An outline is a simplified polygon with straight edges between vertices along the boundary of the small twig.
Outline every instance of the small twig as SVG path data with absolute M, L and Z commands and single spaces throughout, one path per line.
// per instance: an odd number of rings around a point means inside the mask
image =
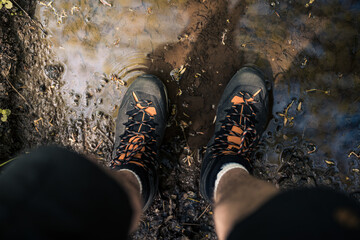
M 7 78 L 6 80 L 8 83 L 19 96 L 33 109 L 32 105 L 27 101 L 23 95 L 21 95 L 21 94 L 11 83 Z
M 76 141 L 76 140 L 73 133 L 71 133 L 71 137 L 73 137 L 68 139 L 71 141 L 71 143 L 75 143 Z
M 191 166 L 192 158 L 192 156 L 187 156 L 182 160 L 185 162 L 187 162 L 189 167 Z
M 0 167 L 2 167 L 7 164 L 14 160 L 15 159 L 17 158 L 13 158 L 9 160 L 0 164 Z
M 202 213 L 202 214 L 195 219 L 196 221 L 200 219 L 210 207 L 212 205 L 209 204 Z
M 186 145 L 186 148 L 190 149 L 190 147 L 189 147 L 187 139 L 184 128 L 181 124 L 180 127 L 182 131 L 185 141 Z M 188 162 L 189 166 L 191 166 L 191 163 L 189 159 L 187 158 L 190 156 L 186 156 L 188 157 L 185 157 L 187 162 Z
M 314 148 L 312 150 L 308 149 L 310 150 L 306 153 L 310 154 L 314 153 L 317 149 L 315 145 L 313 144 L 308 144 L 310 145 Z
M 34 121 L 35 125 L 36 123 L 37 125 L 40 120 L 43 124 L 43 118 L 41 116 L 39 119 L 35 120 Z
M 52 128 L 53 126 L 53 124 L 51 122 L 53 121 L 52 117 L 49 122 L 47 123 L 49 123 Z
M 227 44 L 225 43 L 226 37 L 226 35 L 228 31 L 226 28 L 225 30 L 222 34 L 221 41 L 222 45 L 223 45 Z
M 327 95 L 330 95 L 330 90 L 325 90 L 313 89 L 309 89 L 305 91 L 308 93 L 309 92 L 317 92 L 315 91 L 321 92 Z
M 183 223 L 180 225 L 191 226 L 200 226 L 200 224 L 187 223 Z
M 192 198 L 186 198 L 189 200 L 200 203 L 200 201 Z
M 39 122 L 41 121 L 43 126 L 43 119 L 41 118 L 38 119 L 33 121 L 34 123 L 35 130 L 41 135 L 37 127 L 39 126 Z
M 95 153 L 99 147 L 103 142 L 103 139 L 96 147 L 94 150 Z
M 42 32 L 46 35 L 48 34 L 46 30 L 45 31 L 41 23 L 42 22 L 37 21 L 37 22 L 31 18 L 29 14 L 14 0 L 12 0 L 17 7 L 22 11 L 23 11 L 28 18 L 36 25 L 36 23 L 40 24 L 39 28 L 40 28 Z
M 358 158 L 360 158 L 360 154 L 357 154 L 353 151 L 349 153 L 348 157 L 352 157 L 350 156 L 354 155 Z
M 289 109 L 290 109 L 294 102 L 294 100 L 292 100 L 292 101 L 286 108 L 284 112 L 285 113 L 278 113 L 278 115 L 284 118 L 284 125 L 285 127 L 288 121 L 290 126 L 293 124 L 294 117 L 289 117 L 288 114 Z
M 101 133 L 113 144 L 114 144 L 114 142 L 110 137 L 105 134 L 106 133 L 102 131 L 98 125 L 96 129 L 97 130 Z

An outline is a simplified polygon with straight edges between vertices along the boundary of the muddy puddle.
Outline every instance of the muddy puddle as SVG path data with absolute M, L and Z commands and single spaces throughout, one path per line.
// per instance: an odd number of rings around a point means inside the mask
M 360 154 L 360 65 L 360 39 L 359 35 L 360 3 L 350 0 L 257 1 L 167 0 L 109 0 L 103 3 L 97 0 L 44 1 L 37 2 L 34 18 L 40 22 L 48 35 L 39 30 L 39 25 L 30 22 L 23 26 L 26 16 L 16 16 L 13 25 L 21 30 L 12 34 L 19 37 L 19 50 L 15 53 L 22 64 L 10 75 L 23 96 L 31 102 L 34 108 L 29 107 L 15 92 L 10 95 L 19 100 L 13 106 L 12 131 L 18 134 L 20 124 L 24 129 L 21 138 L 19 150 L 50 142 L 65 145 L 87 154 L 91 154 L 106 164 L 111 151 L 114 125 L 117 109 L 127 87 L 136 76 L 143 73 L 151 73 L 160 77 L 167 86 L 170 98 L 171 112 L 163 149 L 160 172 L 160 193 L 151 208 L 143 218 L 140 229 L 133 235 L 134 239 L 144 238 L 149 239 L 216 239 L 212 219 L 212 209 L 200 197 L 198 189 L 199 170 L 203 148 L 213 133 L 213 121 L 216 114 L 217 103 L 226 84 L 241 66 L 250 63 L 261 67 L 273 83 L 273 98 L 272 117 L 254 156 L 255 175 L 282 188 L 326 185 L 346 192 L 359 199 Z M 35 53 L 37 65 L 25 57 Z M 22 65 L 27 66 L 23 72 L 18 69 Z
M 53 51 L 65 68 L 62 79 L 64 83 L 61 92 L 67 106 L 71 108 L 76 117 L 92 115 L 99 111 L 116 117 L 115 111 L 119 105 L 122 95 L 127 89 L 123 86 L 129 84 L 136 76 L 143 74 L 146 69 L 147 54 L 162 44 L 176 42 L 181 30 L 185 27 L 189 17 L 182 8 L 183 2 L 179 1 L 174 4 L 167 4 L 165 0 L 159 3 L 155 1 L 144 2 L 139 0 L 131 1 L 114 1 L 108 4 L 93 0 L 75 1 L 40 1 L 38 6 L 36 15 L 49 32 L 49 38 L 52 44 Z

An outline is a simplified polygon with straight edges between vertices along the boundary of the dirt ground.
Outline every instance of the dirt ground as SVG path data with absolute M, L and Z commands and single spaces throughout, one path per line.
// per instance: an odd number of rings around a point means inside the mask
M 360 143 L 359 113 L 360 69 L 359 7 L 355 1 L 318 1 L 312 6 L 305 7 L 309 1 L 264 1 L 260 4 L 256 1 L 199 1 L 186 1 L 185 8 L 189 15 L 189 21 L 176 43 L 163 44 L 148 54 L 147 71 L 160 77 L 166 84 L 170 98 L 171 113 L 163 146 L 161 150 L 159 175 L 160 179 L 159 193 L 150 209 L 144 214 L 138 230 L 132 235 L 132 239 L 216 239 L 212 217 L 213 210 L 199 195 L 199 170 L 204 149 L 213 132 L 213 121 L 216 114 L 217 103 L 228 81 L 241 66 L 248 63 L 258 64 L 266 73 L 274 85 L 272 118 L 254 156 L 255 176 L 273 183 L 282 189 L 304 186 L 327 186 L 343 191 L 360 201 L 359 176 L 359 158 L 349 152 L 359 153 Z M 89 116 L 78 117 L 72 108 L 66 105 L 61 93 L 66 65 L 58 61 L 47 38 L 46 28 L 34 18 L 37 1 L 17 1 L 29 16 L 16 7 L 11 11 L 0 9 L 0 108 L 12 110 L 8 120 L 0 123 L 0 164 L 37 146 L 54 143 L 73 149 L 97 159 L 102 165 L 108 163 L 113 144 L 114 116 L 99 111 Z M 173 79 L 169 73 L 183 66 L 187 69 L 180 78 Z M 295 118 L 286 124 L 278 113 L 287 113 Z M 78 96 L 74 95 L 74 101 L 84 98 L 91 102 L 92 96 Z M 327 148 L 346 149 L 333 152 Z M 97 91 L 104 91 L 104 82 Z M 329 118 L 340 120 L 331 122 Z

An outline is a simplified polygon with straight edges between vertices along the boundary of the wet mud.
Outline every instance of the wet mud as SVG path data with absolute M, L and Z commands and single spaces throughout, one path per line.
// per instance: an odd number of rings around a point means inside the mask
M 69 147 L 96 159 L 105 166 L 109 161 L 113 143 L 114 119 L 123 94 L 137 75 L 150 72 L 163 80 L 169 92 L 171 112 L 160 158 L 160 191 L 153 204 L 143 217 L 138 230 L 132 235 L 132 239 L 216 239 L 212 217 L 214 211 L 199 195 L 199 170 L 205 147 L 213 132 L 213 125 L 218 101 L 227 83 L 240 67 L 246 64 L 256 64 L 264 70 L 273 86 L 271 119 L 254 154 L 254 175 L 283 189 L 304 186 L 328 186 L 347 193 L 360 200 L 359 164 L 360 142 L 360 72 L 359 3 L 350 0 L 336 1 L 325 0 L 307 1 L 215 1 L 210 0 L 166 1 L 108 1 L 112 6 L 106 6 L 95 0 L 79 1 L 68 1 L 20 1 L 23 9 L 28 12 L 33 21 L 19 9 L 12 11 L 0 9 L 0 40 L 1 56 L 0 108 L 12 110 L 8 120 L 0 125 L 1 162 L 4 162 L 39 145 L 54 143 Z

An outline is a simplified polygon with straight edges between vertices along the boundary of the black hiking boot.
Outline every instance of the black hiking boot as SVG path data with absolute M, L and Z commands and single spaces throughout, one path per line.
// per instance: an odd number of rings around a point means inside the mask
M 157 169 L 158 162 L 157 158 L 159 148 L 161 144 L 166 126 L 166 120 L 168 112 L 168 102 L 166 89 L 163 83 L 157 77 L 150 75 L 144 75 L 137 78 L 130 86 L 124 96 L 121 104 L 116 122 L 115 141 L 111 164 L 111 168 L 115 170 L 126 170 L 134 172 L 141 184 L 141 193 L 143 200 L 143 210 L 145 211 L 150 205 L 157 191 L 158 184 Z
M 203 197 L 209 202 L 213 202 L 213 197 L 216 177 L 224 164 L 233 163 L 238 163 L 251 173 L 251 154 L 259 139 L 265 129 L 268 119 L 269 107 L 269 95 L 270 87 L 267 88 L 264 75 L 260 70 L 253 66 L 248 66 L 240 69 L 230 81 L 225 89 L 218 106 L 217 111 L 217 119 L 215 125 L 215 133 L 207 145 L 207 149 L 202 164 L 200 179 L 200 191 Z

